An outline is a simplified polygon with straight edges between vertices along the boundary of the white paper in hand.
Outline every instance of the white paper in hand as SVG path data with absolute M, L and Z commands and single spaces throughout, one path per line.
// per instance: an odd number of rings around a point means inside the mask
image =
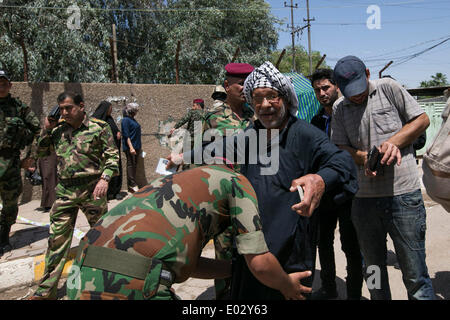
M 166 165 L 167 165 L 169 161 L 168 159 L 160 158 L 156 169 L 156 173 L 163 175 L 168 175 L 172 174 L 176 172 L 176 167 L 166 170 Z
M 300 185 L 298 186 L 297 187 L 300 199 L 300 203 L 302 201 L 304 197 L 304 193 L 302 188 Z

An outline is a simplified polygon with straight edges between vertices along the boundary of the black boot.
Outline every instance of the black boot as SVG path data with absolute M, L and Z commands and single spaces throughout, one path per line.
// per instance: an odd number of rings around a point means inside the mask
M 9 235 L 11 227 L 12 226 L 0 225 L 0 256 L 7 252 L 11 250 L 11 247 L 9 241 Z

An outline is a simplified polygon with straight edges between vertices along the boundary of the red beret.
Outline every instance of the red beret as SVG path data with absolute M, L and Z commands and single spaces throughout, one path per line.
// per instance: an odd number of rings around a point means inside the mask
M 204 100 L 202 99 L 195 99 L 194 98 L 193 103 L 200 103 L 198 104 L 203 103 L 204 103 Z
M 226 74 L 228 76 L 236 77 L 241 78 L 246 78 L 254 69 L 255 68 L 251 65 L 246 63 L 230 63 L 225 66 Z

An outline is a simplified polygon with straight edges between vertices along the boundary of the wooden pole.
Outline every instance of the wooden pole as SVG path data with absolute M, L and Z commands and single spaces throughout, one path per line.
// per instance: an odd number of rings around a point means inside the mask
M 113 66 L 114 78 L 114 82 L 117 83 L 119 82 L 118 74 L 118 70 L 117 63 L 118 65 L 117 48 L 116 31 L 116 27 L 114 23 L 112 26 L 112 39 L 113 57 Z
M 324 54 L 320 60 L 315 67 L 314 71 L 315 69 L 316 71 L 323 62 L 326 56 L 326 54 Z
M 235 63 L 233 62 L 237 59 L 237 55 L 238 56 L 240 52 L 240 48 L 238 47 L 235 52 L 231 61 L 231 63 Z
M 176 84 L 179 84 L 179 55 L 181 44 L 180 40 L 179 42 L 178 40 L 177 46 L 175 59 L 176 75 Z
M 115 83 L 115 64 L 114 57 L 113 40 L 111 36 L 109 39 L 110 44 L 111 60 L 111 73 L 110 78 L 111 82 Z
M 390 61 L 385 67 L 382 67 L 384 68 L 380 70 L 379 74 L 379 78 L 382 78 L 382 72 L 388 68 L 393 62 L 394 61 Z
M 279 65 L 281 62 L 286 52 L 286 48 L 285 50 L 284 48 L 280 55 L 276 63 L 275 67 L 278 69 L 279 69 Z
M 24 82 L 28 82 L 28 61 L 27 52 L 26 48 L 23 34 L 20 34 L 19 37 L 20 44 L 22 48 L 23 54 L 23 59 L 24 73 L 23 78 L 24 76 Z

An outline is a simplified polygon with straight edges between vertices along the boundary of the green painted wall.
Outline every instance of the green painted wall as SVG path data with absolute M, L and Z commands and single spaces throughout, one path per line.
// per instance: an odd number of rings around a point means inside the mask
M 427 135 L 426 145 L 421 149 L 417 151 L 417 155 L 423 155 L 431 144 L 435 136 L 438 132 L 440 128 L 442 123 L 442 119 L 441 115 L 444 109 L 446 104 L 443 102 L 434 102 L 429 103 L 418 103 L 427 114 L 430 120 L 430 124 L 426 131 Z

